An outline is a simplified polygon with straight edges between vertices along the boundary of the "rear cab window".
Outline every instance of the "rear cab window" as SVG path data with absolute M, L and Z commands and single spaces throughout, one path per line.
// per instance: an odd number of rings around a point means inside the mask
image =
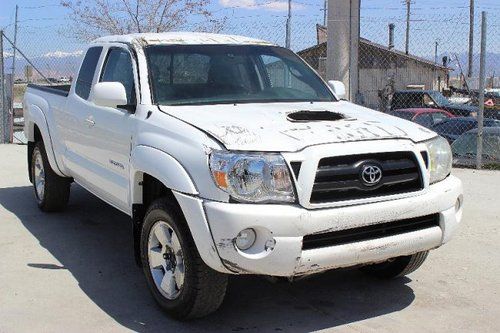
M 413 108 L 424 107 L 423 100 L 423 94 L 419 92 L 395 92 L 391 105 L 391 107 L 394 111 L 396 109 Z
M 88 100 L 90 94 L 93 78 L 103 47 L 92 47 L 88 49 L 81 66 L 75 86 L 75 93 L 83 99 Z

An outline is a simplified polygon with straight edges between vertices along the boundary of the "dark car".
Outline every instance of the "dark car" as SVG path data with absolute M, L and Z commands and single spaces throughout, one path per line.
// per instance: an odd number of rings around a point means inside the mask
M 470 117 L 455 117 L 441 122 L 432 126 L 431 129 L 438 133 L 440 135 L 447 139 L 450 143 L 457 139 L 461 135 L 477 127 L 478 123 L 476 118 Z M 483 122 L 483 127 L 500 127 L 500 121 L 498 120 L 486 118 Z
M 478 129 L 476 128 L 465 133 L 455 140 L 451 146 L 453 154 L 453 158 L 454 164 L 470 166 L 474 165 L 476 161 L 477 151 L 477 133 Z M 500 127 L 486 127 L 483 130 L 482 161 L 484 165 L 500 165 Z
M 408 109 L 399 109 L 387 112 L 388 114 L 414 122 L 419 124 L 425 127 L 430 128 L 434 125 L 440 122 L 449 119 L 455 116 L 446 111 L 438 109 L 424 108 L 410 108 Z
M 426 108 L 441 109 L 447 111 L 456 116 L 476 116 L 479 109 L 477 106 L 461 104 L 451 103 L 448 99 L 443 96 L 441 92 L 432 90 L 401 90 L 394 93 L 391 104 L 391 110 L 413 108 Z M 485 111 L 485 116 L 489 116 Z

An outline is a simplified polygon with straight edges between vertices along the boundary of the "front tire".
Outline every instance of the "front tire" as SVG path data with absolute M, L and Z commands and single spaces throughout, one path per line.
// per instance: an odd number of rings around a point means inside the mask
M 411 255 L 394 258 L 384 262 L 365 266 L 362 267 L 361 270 L 368 274 L 373 275 L 379 278 L 390 279 L 404 276 L 413 272 L 421 266 L 424 262 L 428 255 L 429 251 L 424 251 Z
M 149 287 L 157 303 L 169 314 L 178 319 L 188 319 L 202 317 L 218 309 L 224 298 L 228 279 L 227 275 L 214 271 L 205 264 L 199 255 L 184 218 L 177 208 L 171 205 L 165 197 L 152 203 L 145 216 L 141 234 L 141 258 L 143 270 Z
M 65 209 L 69 200 L 71 180 L 69 178 L 61 177 L 54 172 L 50 165 L 43 142 L 41 141 L 36 143 L 31 156 L 31 172 L 35 195 L 39 207 L 42 211 L 51 212 L 61 211 Z

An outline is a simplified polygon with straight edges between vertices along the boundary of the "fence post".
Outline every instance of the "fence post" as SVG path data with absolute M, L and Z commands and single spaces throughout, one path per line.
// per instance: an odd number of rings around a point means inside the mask
M 486 43 L 487 23 L 486 12 L 482 10 L 481 31 L 480 61 L 479 80 L 479 94 L 478 98 L 479 110 L 477 117 L 478 124 L 477 139 L 476 169 L 481 169 L 482 165 L 483 138 L 483 130 L 484 108 L 484 101 L 485 79 Z
M 3 30 L 0 30 L 0 143 L 6 143 L 6 126 L 7 108 L 5 104 L 5 97 L 4 90 L 5 86 L 4 69 L 4 65 L 3 58 L 4 60 L 3 43 Z

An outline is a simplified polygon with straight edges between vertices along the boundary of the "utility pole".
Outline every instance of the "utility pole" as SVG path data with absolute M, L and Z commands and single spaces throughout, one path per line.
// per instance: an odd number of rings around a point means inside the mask
M 323 7 L 324 15 L 324 19 L 323 24 L 326 28 L 327 24 L 327 14 L 328 0 L 324 0 L 324 9 Z
M 467 76 L 468 78 L 472 77 L 473 67 L 472 69 L 473 61 L 473 53 L 474 31 L 474 0 L 470 0 L 470 13 L 469 34 L 469 40 L 468 61 L 468 67 Z
M 286 48 L 290 49 L 291 27 L 291 1 L 293 0 L 288 0 L 288 14 L 286 22 L 286 37 L 285 44 Z
M 485 79 L 486 53 L 487 22 L 486 11 L 482 11 L 481 22 L 481 34 L 480 57 L 479 82 L 479 94 L 478 98 L 479 110 L 477 117 L 478 128 L 477 133 L 477 143 L 476 164 L 476 168 L 481 170 L 482 164 L 483 140 L 483 130 L 484 108 Z
M 14 42 L 13 49 L 12 69 L 12 81 L 14 84 L 15 78 L 15 69 L 16 61 L 17 41 L 18 21 L 18 5 L 16 5 L 15 10 L 15 18 L 14 35 L 13 44 Z M 13 83 L 12 85 L 12 90 L 13 88 Z
M 5 103 L 5 96 L 4 92 L 5 86 L 4 74 L 3 51 L 3 30 L 0 30 L 0 143 L 7 143 L 6 132 L 7 128 L 6 123 L 7 123 L 5 118 L 7 115 Z
M 406 32 L 405 49 L 405 53 L 408 54 L 409 54 L 409 44 L 410 26 L 410 14 L 411 0 L 406 0 Z
M 342 81 L 346 88 L 346 98 L 353 102 L 359 97 L 358 92 L 359 72 L 358 68 L 359 60 L 359 45 L 360 0 L 337 0 L 328 2 L 328 17 L 327 62 L 327 80 L 335 80 Z
M 9 121 L 9 132 L 10 142 L 12 142 L 13 138 L 14 113 L 14 107 L 13 103 L 14 99 L 14 91 L 15 77 L 16 55 L 17 43 L 18 21 L 18 5 L 16 5 L 15 10 L 15 15 L 14 38 L 13 52 L 12 67 L 12 71 L 10 92 L 11 102 L 9 106 L 9 116 L 10 114 Z

